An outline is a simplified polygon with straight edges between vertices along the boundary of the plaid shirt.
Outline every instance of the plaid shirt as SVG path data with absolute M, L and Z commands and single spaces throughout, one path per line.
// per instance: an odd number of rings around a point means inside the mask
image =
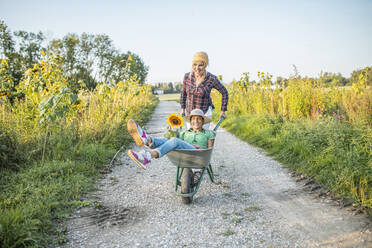
M 190 72 L 185 74 L 182 88 L 180 100 L 181 108 L 186 110 L 187 116 L 195 108 L 201 109 L 205 113 L 206 113 L 210 105 L 214 110 L 214 106 L 211 99 L 210 94 L 212 87 L 216 89 L 222 94 L 222 98 L 221 111 L 226 111 L 228 103 L 228 93 L 227 89 L 223 86 L 216 76 L 208 72 L 203 82 L 197 87 L 195 83 L 196 80 L 194 74 Z

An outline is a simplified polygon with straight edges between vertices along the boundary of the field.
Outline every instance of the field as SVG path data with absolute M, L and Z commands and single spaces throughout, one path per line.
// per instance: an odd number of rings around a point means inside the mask
M 66 229 L 57 227 L 76 209 L 83 207 L 90 203 L 83 200 L 85 194 L 94 189 L 94 183 L 105 171 L 115 153 L 129 144 L 130 137 L 126 129 L 126 123 L 129 118 L 134 118 L 141 124 L 145 123 L 159 100 L 151 92 L 151 87 L 141 85 L 134 79 L 129 79 L 114 86 L 99 84 L 94 91 L 82 90 L 75 92 L 68 87 L 68 83 L 61 70 L 61 66 L 55 58 L 49 57 L 34 66 L 33 70 L 28 70 L 26 78 L 18 85 L 18 92 L 23 94 L 24 98 L 12 99 L 3 94 L 0 103 L 0 139 L 1 143 L 0 160 L 0 247 L 45 247 L 49 245 L 55 246 L 66 241 L 63 234 Z M 2 60 L 2 71 L 6 73 L 7 63 Z
M 330 190 L 338 197 L 342 197 L 352 204 L 359 205 L 372 215 L 372 91 L 366 79 L 361 76 L 359 82 L 354 84 L 350 87 L 326 87 L 317 80 L 297 77 L 289 79 L 286 85 L 277 85 L 273 88 L 267 86 L 271 84 L 271 75 L 260 74 L 260 79 L 258 83 L 250 81 L 248 77 L 243 77 L 240 81 L 234 82 L 228 87 L 230 96 L 227 119 L 222 125 L 228 130 L 247 142 L 264 148 L 277 159 L 292 169 L 314 179 L 325 188 Z M 215 92 L 214 101 L 218 111 L 220 102 L 220 95 Z
M 0 234 L 0 247 L 40 247 L 65 243 L 65 228 L 58 228 L 74 210 L 93 203 L 84 201 L 84 196 L 94 188 L 94 184 L 100 176 L 108 171 L 111 158 L 129 144 L 130 137 L 126 130 L 126 123 L 129 118 L 135 118 L 141 125 L 146 122 L 158 101 L 179 101 L 179 94 L 153 96 L 150 85 L 142 85 L 134 76 L 112 85 L 101 83 L 92 90 L 85 89 L 73 90 L 62 69 L 62 63 L 58 57 L 43 55 L 43 59 L 25 72 L 25 76 L 14 92 L 2 91 L 0 98 Z M 260 82 L 253 82 L 246 76 L 228 86 L 229 95 L 228 118 L 222 125 L 228 130 L 249 143 L 262 147 L 287 166 L 314 179 L 325 188 L 372 213 L 372 126 L 372 91 L 362 73 L 359 81 L 348 87 L 327 87 L 317 80 L 297 77 L 291 78 L 282 85 L 272 83 L 270 75 L 260 73 Z M 4 83 L 10 81 L 7 61 L 2 59 L 0 76 Z M 219 110 L 220 98 L 218 93 L 213 93 L 216 110 Z
M 178 101 L 179 103 L 180 98 L 180 94 L 176 93 L 172 94 L 166 94 L 158 95 L 156 96 L 160 99 L 158 100 L 165 101 Z

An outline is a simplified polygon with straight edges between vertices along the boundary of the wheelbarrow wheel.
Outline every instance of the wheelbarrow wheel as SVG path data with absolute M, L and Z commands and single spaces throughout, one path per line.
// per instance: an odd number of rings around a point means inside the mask
M 191 193 L 193 189 L 193 173 L 191 169 L 187 168 L 185 168 L 182 174 L 181 179 L 181 193 Z M 193 197 L 192 196 L 190 197 L 182 197 L 182 202 L 185 204 L 190 204 L 192 201 Z

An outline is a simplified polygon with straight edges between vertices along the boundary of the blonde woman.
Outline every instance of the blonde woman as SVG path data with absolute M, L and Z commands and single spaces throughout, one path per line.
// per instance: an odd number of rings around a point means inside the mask
M 206 71 L 209 61 L 207 53 L 203 52 L 197 52 L 194 56 L 192 62 L 192 72 L 186 73 L 184 77 L 180 100 L 181 108 L 181 115 L 189 115 L 193 109 L 201 109 L 206 116 L 212 119 L 212 111 L 214 108 L 210 94 L 213 88 L 217 89 L 221 94 L 222 96 L 220 117 L 226 118 L 225 110 L 227 112 L 228 98 L 228 92 L 227 90 L 218 79 L 216 76 Z M 209 129 L 209 123 L 202 127 L 205 129 Z

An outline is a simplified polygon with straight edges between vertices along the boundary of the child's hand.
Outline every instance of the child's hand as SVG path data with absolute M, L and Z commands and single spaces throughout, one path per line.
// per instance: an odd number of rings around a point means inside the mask
M 198 149 L 202 148 L 199 146 L 201 145 L 194 144 L 193 146 Z

